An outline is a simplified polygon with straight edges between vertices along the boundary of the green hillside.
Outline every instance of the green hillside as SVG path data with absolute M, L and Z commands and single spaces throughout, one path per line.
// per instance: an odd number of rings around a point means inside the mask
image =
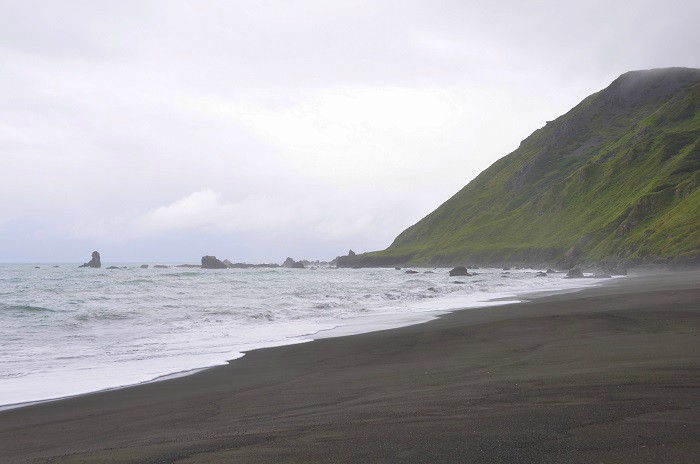
M 700 69 L 670 68 L 625 73 L 605 89 L 588 97 L 569 112 L 535 131 L 513 152 L 496 162 L 429 215 L 400 234 L 386 250 L 339 258 L 340 266 L 386 266 L 402 264 L 442 265 L 464 263 L 557 263 L 590 262 L 613 258 L 617 260 L 698 263 L 700 250 Z

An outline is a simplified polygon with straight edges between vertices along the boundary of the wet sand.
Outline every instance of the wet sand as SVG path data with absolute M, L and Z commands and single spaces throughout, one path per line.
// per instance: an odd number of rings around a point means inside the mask
M 209 369 L 186 377 L 0 412 L 0 461 L 4 463 L 35 462 L 70 463 L 117 462 L 152 463 L 285 462 L 500 462 L 508 463 L 695 462 L 700 453 L 700 272 L 656 274 L 606 282 L 603 286 L 563 295 L 539 296 L 521 304 L 458 311 L 422 325 L 255 351 L 227 366 Z

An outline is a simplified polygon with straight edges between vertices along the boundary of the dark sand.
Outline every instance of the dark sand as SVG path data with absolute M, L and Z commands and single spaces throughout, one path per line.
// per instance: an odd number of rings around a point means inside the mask
M 568 295 L 541 297 L 522 304 L 456 312 L 427 323 L 404 328 L 252 352 L 228 366 L 210 369 L 187 377 L 0 412 L 0 462 L 168 462 L 187 463 L 232 462 L 534 462 L 620 463 L 697 462 L 700 446 L 700 273 L 694 272 L 632 278 Z

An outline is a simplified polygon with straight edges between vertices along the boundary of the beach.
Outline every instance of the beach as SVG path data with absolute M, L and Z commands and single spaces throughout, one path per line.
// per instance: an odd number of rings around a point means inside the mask
M 170 463 L 247 462 L 636 462 L 694 462 L 700 451 L 700 272 L 660 272 L 609 281 L 600 286 L 562 294 L 528 295 L 523 303 L 457 311 L 425 323 L 394 329 L 253 351 L 225 366 L 211 368 L 185 377 L 54 401 L 0 412 L 0 447 L 3 463 L 165 462 Z

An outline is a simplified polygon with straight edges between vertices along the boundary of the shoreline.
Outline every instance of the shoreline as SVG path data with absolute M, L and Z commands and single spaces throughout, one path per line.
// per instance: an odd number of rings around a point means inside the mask
M 355 335 L 318 339 L 309 343 L 255 350 L 225 366 L 209 368 L 192 375 L 0 411 L 0 442 L 9 462 L 88 462 L 90 458 L 106 462 L 225 462 L 235 458 L 245 462 L 393 460 L 403 455 L 409 463 L 432 457 L 443 461 L 458 460 L 457 449 L 479 462 L 554 462 L 563 460 L 547 443 L 582 453 L 564 455 L 570 463 L 606 458 L 621 462 L 682 461 L 700 450 L 698 376 L 699 272 L 692 271 L 636 276 L 557 295 L 530 295 L 520 304 L 495 306 L 486 311 L 456 310 L 424 323 Z M 571 435 L 605 423 L 603 416 L 614 416 L 609 429 L 571 442 Z M 634 432 L 643 435 L 646 443 L 630 448 Z M 658 428 L 658 414 L 670 416 Z M 650 429 L 638 416 L 657 424 Z M 619 438 L 611 446 L 609 433 Z M 415 437 L 430 437 L 429 443 Z
M 549 289 L 521 289 L 490 293 L 481 293 L 468 295 L 448 296 L 442 298 L 459 300 L 452 305 L 445 305 L 449 300 L 435 300 L 443 304 L 436 308 L 419 311 L 411 311 L 400 315 L 395 313 L 361 315 L 340 321 L 338 326 L 299 335 L 289 339 L 272 342 L 268 345 L 240 351 L 237 357 L 225 359 L 205 365 L 162 374 L 150 379 L 54 397 L 43 398 L 15 403 L 0 404 L 0 412 L 95 394 L 140 386 L 196 374 L 205 370 L 227 365 L 257 350 L 317 341 L 324 339 L 350 336 L 395 329 L 426 323 L 445 315 L 459 311 L 484 309 L 509 304 L 518 304 L 530 297 L 553 295 L 563 295 L 606 284 L 618 279 L 635 278 L 634 273 L 629 276 L 617 276 L 610 279 L 604 279 L 588 277 L 568 281 L 575 286 Z

